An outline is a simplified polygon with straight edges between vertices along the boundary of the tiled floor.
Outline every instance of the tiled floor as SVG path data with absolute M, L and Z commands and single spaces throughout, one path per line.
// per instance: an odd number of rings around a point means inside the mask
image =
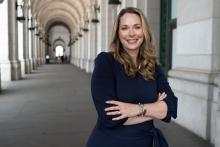
M 90 75 L 72 65 L 58 65 L 53 64 L 42 66 L 31 74 L 26 76 L 23 80 L 15 81 L 8 83 L 3 83 L 3 89 L 0 95 L 0 147 L 84 147 L 89 134 L 95 123 L 96 119 L 96 113 L 91 99 L 90 90 Z M 166 124 L 162 122 L 156 122 L 156 124 L 164 133 L 171 147 L 212 147 L 208 142 L 203 140 L 190 132 L 174 123 Z

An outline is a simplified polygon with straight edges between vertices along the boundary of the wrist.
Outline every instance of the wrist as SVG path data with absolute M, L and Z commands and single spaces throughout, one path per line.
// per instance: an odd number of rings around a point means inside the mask
M 147 112 L 146 104 L 139 103 L 138 102 L 139 112 L 137 116 L 145 116 Z

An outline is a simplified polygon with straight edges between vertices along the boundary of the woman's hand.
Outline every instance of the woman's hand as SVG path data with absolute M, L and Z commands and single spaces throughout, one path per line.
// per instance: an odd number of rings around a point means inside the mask
M 107 101 L 106 102 L 107 104 L 111 104 L 114 105 L 107 108 L 105 108 L 106 114 L 107 115 L 113 116 L 116 115 L 118 115 L 111 120 L 118 120 L 126 118 L 135 117 L 140 114 L 141 110 L 140 106 L 138 104 L 134 104 L 128 103 L 113 100 Z M 161 101 L 167 97 L 166 93 L 164 91 L 163 93 L 159 93 L 157 99 L 156 103 L 157 102 Z M 146 107 L 147 111 L 149 110 Z
M 161 94 L 160 92 L 158 95 L 157 101 L 161 101 L 165 99 L 167 96 L 168 95 L 164 92 Z
M 111 104 L 114 106 L 111 106 L 105 109 L 106 113 L 106 115 L 120 115 L 116 117 L 111 120 L 117 120 L 124 119 L 124 118 L 137 116 L 140 112 L 140 109 L 138 105 L 136 104 L 127 103 L 118 101 L 110 100 L 111 101 L 106 101 L 107 104 Z

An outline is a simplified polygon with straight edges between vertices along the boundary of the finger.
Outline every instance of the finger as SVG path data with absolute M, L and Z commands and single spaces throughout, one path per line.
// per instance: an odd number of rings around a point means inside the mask
M 165 94 L 162 94 L 159 98 L 159 100 L 162 100 L 166 98 L 167 96 L 167 94 L 163 93 Z
M 124 119 L 126 117 L 122 115 L 121 116 L 113 118 L 112 120 L 114 121 Z
M 113 106 L 111 107 L 106 108 L 103 110 L 108 111 L 118 110 L 121 109 L 117 106 Z
M 109 100 L 111 101 L 106 101 L 107 104 L 111 104 L 118 105 L 121 103 L 119 101 Z
M 162 93 L 161 97 L 166 97 L 167 95 L 164 91 L 163 94 Z
M 158 96 L 159 98 L 161 94 L 161 93 L 159 91 Z
M 107 112 L 106 115 L 120 115 L 122 113 L 119 111 L 113 111 L 111 112 Z

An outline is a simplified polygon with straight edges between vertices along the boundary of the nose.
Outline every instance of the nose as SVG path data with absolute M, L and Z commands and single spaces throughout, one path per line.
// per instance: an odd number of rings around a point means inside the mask
M 135 34 L 133 29 L 129 29 L 129 36 L 134 36 Z

